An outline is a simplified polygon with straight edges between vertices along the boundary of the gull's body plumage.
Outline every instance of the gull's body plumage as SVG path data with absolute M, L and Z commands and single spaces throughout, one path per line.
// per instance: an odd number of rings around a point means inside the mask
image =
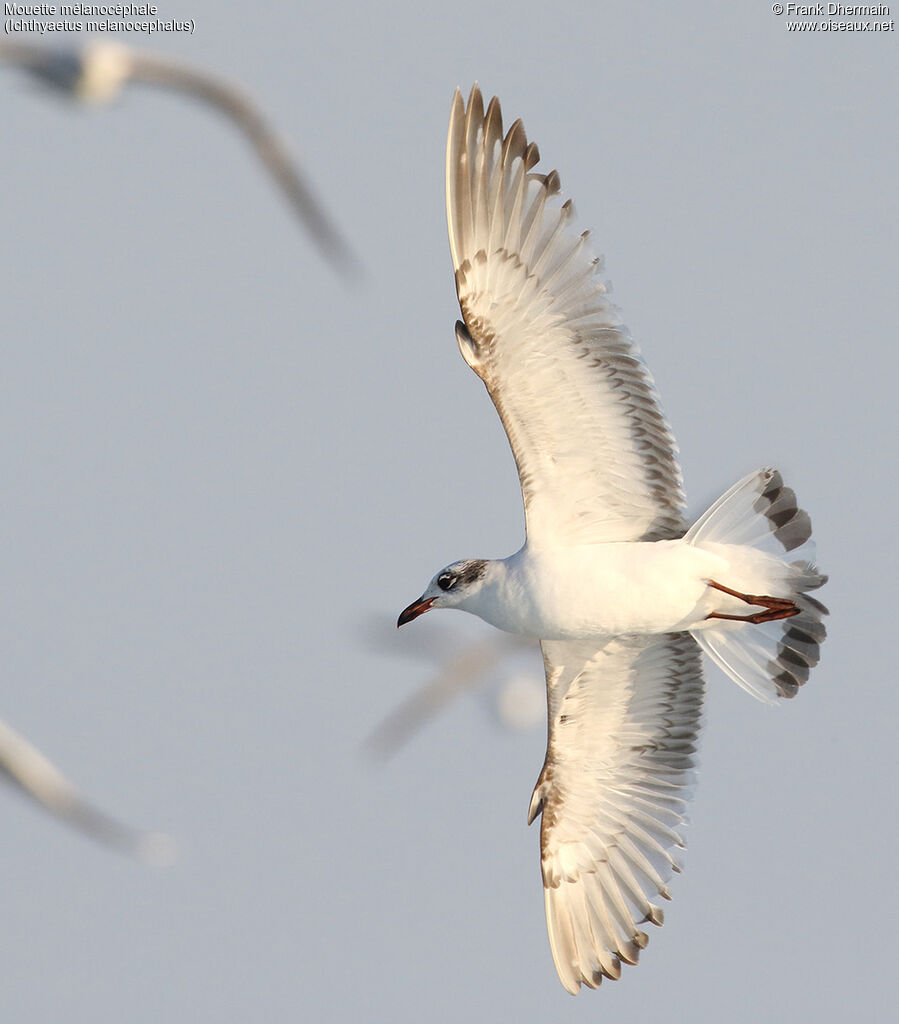
M 497 562 L 485 585 L 461 606 L 502 630 L 547 640 L 579 640 L 625 633 L 664 633 L 699 627 L 712 607 L 705 580 L 718 576 L 728 563 L 723 557 L 676 540 L 647 543 L 612 543 L 551 548 L 525 546 L 515 555 Z
M 400 625 L 434 606 L 464 609 L 505 630 L 541 640 L 547 680 L 549 731 L 546 759 L 531 802 L 530 821 L 542 813 L 541 850 L 550 943 L 560 979 L 570 992 L 619 976 L 622 962 L 633 963 L 648 940 L 641 923 L 662 924 L 662 912 L 652 900 L 670 897 L 666 882 L 678 868 L 702 705 L 701 646 L 739 684 L 765 701 L 795 694 L 817 662 L 825 609 L 806 593 L 825 582 L 809 559 L 811 523 L 775 469 L 745 476 L 688 530 L 676 446 L 650 375 L 599 278 L 587 234 L 573 232 L 574 207 L 558 201 L 559 175 L 536 173 L 539 154 L 518 120 L 504 133 L 498 100 L 485 107 L 476 85 L 466 107 L 458 90 L 454 98 L 447 144 L 447 202 L 449 237 L 463 322 L 455 329 L 461 354 L 483 381 L 502 419 L 518 468 L 525 508 L 527 541 L 518 553 L 499 561 L 471 559 L 448 566 L 400 617 Z

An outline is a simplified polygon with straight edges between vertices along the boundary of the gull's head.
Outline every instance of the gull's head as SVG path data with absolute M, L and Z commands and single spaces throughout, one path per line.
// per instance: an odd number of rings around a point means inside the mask
M 490 580 L 494 563 L 481 559 L 469 559 L 450 564 L 435 575 L 421 597 L 404 609 L 397 621 L 398 627 L 411 621 L 432 608 L 460 608 L 472 611 L 472 602 Z

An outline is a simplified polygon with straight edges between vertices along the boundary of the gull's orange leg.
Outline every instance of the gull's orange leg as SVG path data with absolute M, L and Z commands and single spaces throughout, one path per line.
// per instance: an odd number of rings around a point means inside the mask
M 760 607 L 766 610 L 743 616 L 714 612 L 709 614 L 706 618 L 716 618 L 728 620 L 749 622 L 757 624 L 791 617 L 800 613 L 800 609 L 793 600 L 761 595 L 749 595 L 734 590 L 712 580 L 708 580 L 709 586 L 751 605 Z

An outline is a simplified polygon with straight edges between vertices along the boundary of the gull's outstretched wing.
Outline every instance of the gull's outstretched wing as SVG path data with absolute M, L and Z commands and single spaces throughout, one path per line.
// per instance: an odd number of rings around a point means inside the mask
M 598 650 L 594 643 L 542 642 L 549 698 L 549 738 L 545 763 L 531 801 L 529 822 L 542 812 L 541 851 L 548 932 L 556 966 L 564 987 L 575 994 L 582 983 L 595 988 L 604 977 L 619 978 L 622 962 L 634 964 L 648 940 L 639 925 L 646 921 L 662 924 L 662 911 L 651 902 L 656 894 L 669 898 L 666 882 L 679 867 L 676 851 L 684 846 L 681 831 L 692 786 L 703 695 L 700 651 L 687 633 L 615 638 Z
M 210 105 L 229 118 L 248 140 L 265 168 L 284 193 L 294 210 L 325 256 L 342 272 L 357 273 L 359 264 L 351 249 L 325 212 L 291 153 L 289 145 L 268 121 L 256 103 L 232 82 L 173 59 L 108 42 L 93 43 L 80 50 L 58 50 L 36 44 L 0 41 L 0 61 L 20 66 L 45 84 L 88 102 L 106 102 L 117 96 L 128 82 L 139 82 L 169 88 L 194 97 Z
M 658 402 L 652 379 L 596 274 L 598 264 L 584 235 L 573 232 L 573 204 L 557 200 L 561 182 L 555 170 L 545 175 L 532 171 L 540 157 L 535 143 L 528 143 L 521 121 L 516 121 L 504 136 L 499 101 L 494 97 L 485 113 L 479 88 L 474 86 L 466 109 L 458 89 L 454 97 L 447 144 L 447 202 L 449 237 L 464 325 L 456 328 L 462 354 L 484 382 L 501 417 L 517 463 L 524 500 L 529 543 L 570 544 L 658 539 L 682 535 L 684 502 L 675 443 Z
M 124 824 L 108 815 L 89 802 L 60 772 L 54 765 L 31 744 L 6 724 L 0 720 L 0 777 L 4 777 L 47 811 L 74 827 L 92 839 L 142 861 L 160 866 L 172 862 L 177 849 L 172 839 L 160 833 L 142 832 Z

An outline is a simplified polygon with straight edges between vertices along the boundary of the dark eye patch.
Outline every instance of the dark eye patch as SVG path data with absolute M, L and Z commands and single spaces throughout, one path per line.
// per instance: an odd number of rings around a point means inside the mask
M 445 572 L 438 575 L 437 582 L 438 586 L 444 591 L 449 591 L 457 584 L 457 577 L 449 573 Z

